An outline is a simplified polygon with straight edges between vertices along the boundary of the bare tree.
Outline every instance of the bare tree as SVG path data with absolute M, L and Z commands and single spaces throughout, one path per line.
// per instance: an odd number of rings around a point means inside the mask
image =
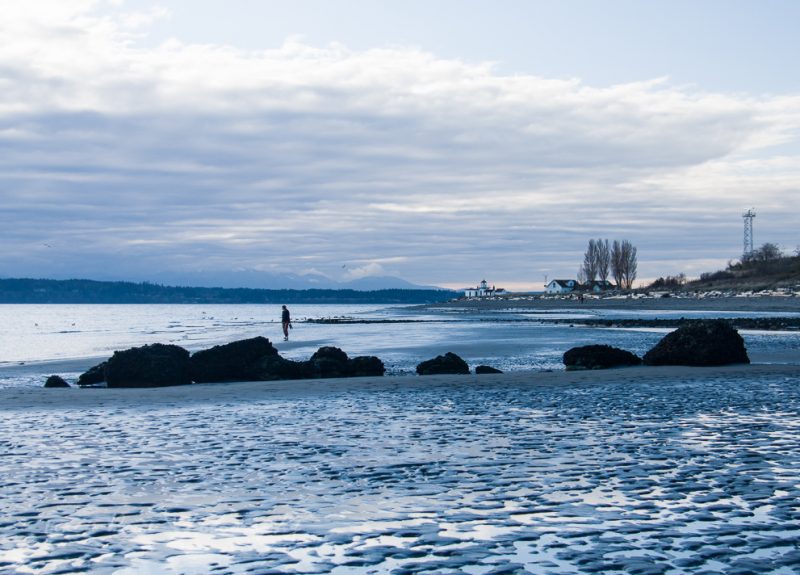
M 611 269 L 611 274 L 614 278 L 614 282 L 618 288 L 623 288 L 623 262 L 621 245 L 618 240 L 614 240 L 612 244 L 610 257 Z
M 631 289 L 636 278 L 638 265 L 637 248 L 631 244 L 628 240 L 623 240 L 622 244 L 623 260 L 624 263 L 623 278 L 625 289 Z
M 596 279 L 598 272 L 597 249 L 597 245 L 594 239 L 590 239 L 588 245 L 587 249 L 584 255 L 584 259 L 582 267 L 584 278 L 585 276 L 585 282 L 590 282 Z
M 577 273 L 577 281 L 581 284 L 587 283 L 585 271 L 583 266 L 580 266 Z
M 637 253 L 637 249 L 630 241 L 626 240 L 620 241 L 614 240 L 612 246 L 610 255 L 612 274 L 618 287 L 625 289 L 631 289 L 634 281 L 637 275 L 638 262 Z
M 608 279 L 609 275 L 611 254 L 608 239 L 602 240 L 598 239 L 596 242 L 596 249 L 597 271 L 600 280 L 604 282 Z

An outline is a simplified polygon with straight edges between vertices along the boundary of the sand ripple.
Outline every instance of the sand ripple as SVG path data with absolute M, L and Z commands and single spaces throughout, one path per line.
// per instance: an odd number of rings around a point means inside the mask
M 11 573 L 347 573 L 640 573 L 797 573 L 800 562 L 800 378 L 761 376 L 752 381 L 724 378 L 645 383 L 625 382 L 622 370 L 619 380 L 594 385 L 532 386 L 521 383 L 485 386 L 448 384 L 372 389 L 365 387 L 254 401 L 164 405 L 29 409 L 4 411 L 0 440 L 3 515 L 0 519 L 0 571 Z

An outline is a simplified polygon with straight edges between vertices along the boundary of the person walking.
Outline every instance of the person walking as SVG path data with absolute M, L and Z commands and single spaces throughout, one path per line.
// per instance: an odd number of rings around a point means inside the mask
M 292 328 L 291 319 L 290 313 L 285 304 L 282 307 L 282 325 L 284 336 L 284 341 L 288 341 L 289 329 Z

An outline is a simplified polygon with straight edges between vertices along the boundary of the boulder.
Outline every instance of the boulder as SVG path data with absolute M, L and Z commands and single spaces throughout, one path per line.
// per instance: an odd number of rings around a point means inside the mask
M 327 378 L 348 377 L 350 370 L 349 359 L 346 353 L 339 348 L 331 346 L 325 346 L 319 348 L 312 356 L 308 362 L 308 367 L 314 378 Z
M 480 365 L 475 368 L 475 374 L 502 374 L 502 371 L 493 367 L 484 365 Z
M 416 370 L 419 375 L 452 374 L 469 374 L 470 372 L 467 363 L 457 355 L 448 351 L 445 355 L 441 355 L 429 360 L 423 362 L 417 365 Z
M 190 384 L 191 382 L 189 355 L 188 351 L 176 345 L 154 344 L 115 352 L 108 361 L 104 370 L 108 387 L 155 387 Z
M 348 362 L 340 362 L 333 359 L 325 358 L 321 358 L 307 362 L 308 365 L 314 378 L 337 378 L 348 377 L 350 374 Z
M 312 367 L 311 362 L 299 362 L 286 359 L 276 354 L 277 355 L 267 357 L 262 360 L 259 366 L 259 370 L 257 379 L 263 381 L 306 379 L 313 378 L 314 374 Z
M 385 367 L 383 363 L 378 357 L 372 356 L 359 356 L 349 360 L 349 375 L 355 377 L 383 376 L 385 372 Z
M 615 367 L 639 365 L 643 362 L 638 356 L 628 351 L 606 345 L 588 345 L 573 348 L 564 353 L 563 360 L 567 370 L 604 369 Z
M 77 385 L 82 387 L 96 385 L 105 382 L 105 370 L 107 362 L 103 362 L 94 366 L 79 376 L 77 381 Z
M 236 341 L 196 352 L 190 358 L 191 377 L 195 382 L 200 383 L 235 381 L 249 381 L 261 379 L 262 364 L 264 359 L 278 356 L 278 352 L 267 338 L 259 337 Z
M 317 361 L 323 359 L 341 363 L 345 363 L 349 360 L 347 354 L 339 348 L 332 346 L 322 346 L 311 356 L 310 361 Z
M 739 333 L 724 320 L 698 320 L 689 323 L 666 335 L 658 344 L 645 354 L 643 361 L 645 365 L 717 366 L 721 365 L 750 363 L 742 338 Z
M 57 375 L 50 375 L 47 379 L 44 385 L 45 388 L 69 388 L 70 386 L 64 379 Z

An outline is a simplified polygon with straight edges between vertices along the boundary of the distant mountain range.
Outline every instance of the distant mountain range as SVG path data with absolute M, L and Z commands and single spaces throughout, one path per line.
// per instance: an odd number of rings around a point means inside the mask
M 349 289 L 359 291 L 368 291 L 388 289 L 442 289 L 435 286 L 418 285 L 397 277 L 389 276 L 370 276 L 348 281 L 337 281 L 320 274 L 273 273 L 254 270 L 244 270 L 229 272 L 164 272 L 151 274 L 145 281 L 162 285 L 186 287 L 235 288 L 268 289 L 274 290 L 287 289 Z M 139 278 L 97 278 L 106 281 L 131 281 Z

